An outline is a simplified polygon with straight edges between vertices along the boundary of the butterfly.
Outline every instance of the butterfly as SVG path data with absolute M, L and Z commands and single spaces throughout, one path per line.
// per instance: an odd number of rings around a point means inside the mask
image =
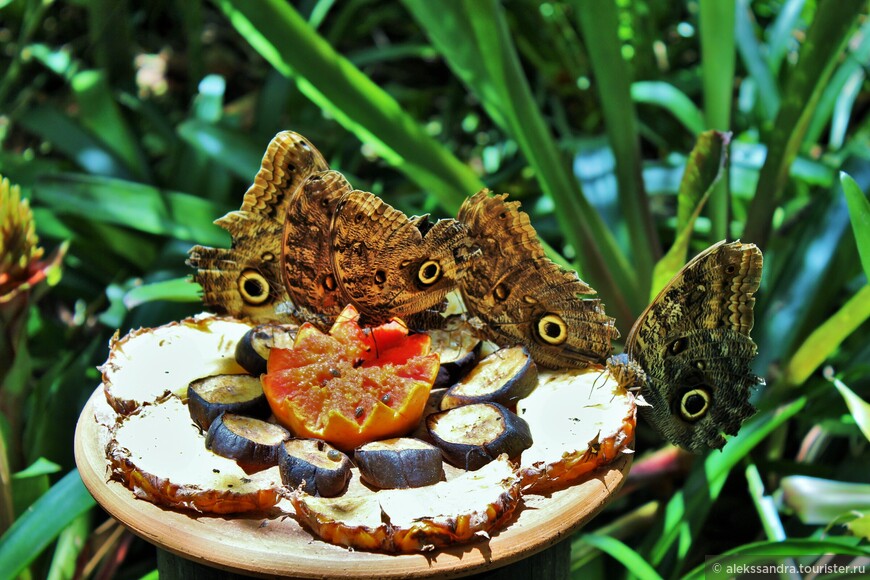
M 214 222 L 231 234 L 232 248 L 214 248 L 198 245 L 190 249 L 187 264 L 196 269 L 193 278 L 202 288 L 204 306 L 211 311 L 257 322 L 280 321 L 293 321 L 292 308 L 284 283 L 281 264 L 282 240 L 287 211 L 293 195 L 311 175 L 328 169 L 328 165 L 321 153 L 306 139 L 293 131 L 284 131 L 276 135 L 269 144 L 253 183 L 245 194 L 240 210 L 231 212 Z
M 443 307 L 446 294 L 455 287 L 457 278 L 476 254 L 472 249 L 464 225 L 450 218 L 432 222 L 428 215 L 409 217 L 371 193 L 355 190 L 341 173 L 330 170 L 323 156 L 305 138 L 291 131 L 278 133 L 268 147 L 260 169 L 244 199 L 242 208 L 215 221 L 232 235 L 232 246 L 228 249 L 194 246 L 187 263 L 197 269 L 193 279 L 202 286 L 204 305 L 214 311 L 254 321 L 308 321 L 327 329 L 347 303 L 354 305 L 368 324 L 386 321 L 393 316 L 410 317 Z
M 613 319 L 607 316 L 600 300 L 582 297 L 594 293 L 593 289 L 579 278 L 576 272 L 562 268 L 547 258 L 527 214 L 521 211 L 519 202 L 507 201 L 507 194 L 490 196 L 488 190 L 483 190 L 465 200 L 456 218 L 467 226 L 469 236 L 481 252 L 482 258 L 473 262 L 460 278 L 460 291 L 469 315 L 484 337 L 502 346 L 524 345 L 538 364 L 552 368 L 579 367 L 604 361 L 611 354 L 611 341 L 619 336 Z
M 727 442 L 723 434 L 736 435 L 743 421 L 756 411 L 749 400 L 751 389 L 763 381 L 751 372 L 751 364 L 758 348 L 749 336 L 754 322 L 754 295 L 760 284 L 763 262 L 762 254 L 756 245 L 722 241 L 706 249 L 685 265 L 663 289 L 636 321 L 626 340 L 624 353 L 608 360 L 607 365 L 620 383 L 637 386 L 650 406 L 640 406 L 640 413 L 670 442 L 695 452 L 721 447 Z

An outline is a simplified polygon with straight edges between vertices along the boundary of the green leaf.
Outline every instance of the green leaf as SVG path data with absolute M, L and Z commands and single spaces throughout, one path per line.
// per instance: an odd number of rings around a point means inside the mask
M 13 524 L 0 539 L 0 569 L 9 577 L 14 577 L 27 567 L 58 535 L 80 515 L 96 505 L 94 500 L 83 484 L 77 470 L 73 470 L 61 479 Z
M 631 97 L 635 102 L 654 105 L 663 108 L 669 112 L 693 135 L 698 135 L 703 132 L 706 126 L 702 113 L 687 95 L 670 83 L 662 81 L 638 81 L 631 84 Z
M 86 512 L 75 519 L 58 537 L 57 546 L 54 551 L 50 567 L 46 580 L 64 580 L 76 577 L 78 558 L 87 543 L 88 538 L 91 532 L 90 513 Z
M 490 0 L 480 2 L 457 0 L 435 3 L 418 0 L 407 0 L 403 2 L 455 73 L 483 103 L 488 114 L 514 138 L 531 166 L 541 186 L 559 208 L 556 217 L 568 242 L 578 250 L 578 261 L 582 274 L 601 294 L 618 319 L 629 320 L 640 308 L 636 287 L 638 279 L 617 246 L 614 237 L 581 192 L 577 179 L 572 175 L 562 157 L 533 97 L 517 55 L 502 6 Z M 643 252 L 649 252 L 649 243 L 645 242 Z
M 844 399 L 850 412 L 856 423 L 868 440 L 870 440 L 870 405 L 857 395 L 838 378 L 832 377 L 832 382 Z M 866 496 L 870 499 L 870 493 Z M 870 486 L 867 490 L 870 491 Z
M 199 285 L 192 282 L 189 278 L 185 277 L 138 286 L 126 293 L 123 299 L 125 307 L 130 310 L 144 303 L 156 301 L 189 302 L 197 302 L 201 300 L 201 289 Z
M 864 323 L 870 316 L 870 284 L 866 284 L 854 295 L 834 314 L 812 332 L 794 353 L 784 368 L 781 383 L 787 386 L 801 386 L 815 370 L 837 350 L 843 341 Z
M 110 85 L 104 72 L 93 70 L 80 71 L 70 80 L 79 108 L 79 120 L 92 134 L 97 136 L 107 149 L 113 152 L 116 157 L 121 160 L 138 180 L 149 181 L 150 172 L 143 153 L 134 134 L 126 122 L 115 99 Z
M 701 0 L 699 18 L 702 64 L 701 69 L 706 127 L 727 132 L 731 127 L 731 113 L 734 89 L 735 53 L 735 0 Z M 711 189 L 706 213 L 710 220 L 711 226 L 708 241 L 713 242 L 729 237 L 730 231 L 730 200 L 726 174 L 726 179 L 717 184 Z
M 608 137 L 615 159 L 620 209 L 627 227 L 631 246 L 631 260 L 637 279 L 629 297 L 638 314 L 652 277 L 653 265 L 661 254 L 659 238 L 651 215 L 642 177 L 642 161 L 640 155 L 640 140 L 636 109 L 632 100 L 631 81 L 633 73 L 622 54 L 622 40 L 618 37 L 619 23 L 616 1 L 575 0 L 573 4 L 597 82 L 599 101 L 603 113 Z M 625 267 L 623 263 L 615 261 L 608 255 L 612 269 Z
M 38 459 L 25 469 L 14 474 L 12 479 L 24 479 L 57 473 L 61 470 L 60 466 L 50 460 L 40 457 Z
M 129 179 L 134 177 L 123 162 L 99 139 L 70 117 L 50 106 L 35 106 L 26 110 L 19 119 L 19 123 L 29 131 L 48 141 L 59 151 L 74 161 L 84 170 L 93 174 Z
M 482 188 L 483 184 L 470 168 L 462 163 L 425 132 L 424 128 L 403 109 L 400 104 L 333 49 L 298 13 L 291 5 L 281 0 L 264 0 L 260 2 L 249 2 L 245 0 L 216 0 L 217 4 L 244 39 L 280 72 L 295 79 L 300 91 L 364 142 L 369 145 L 389 163 L 405 173 L 426 191 L 435 195 L 446 210 L 454 214 L 464 198 Z
M 870 202 L 853 178 L 844 172 L 840 172 L 840 180 L 847 203 L 853 230 L 865 276 L 870 280 Z
M 774 211 L 784 195 L 789 176 L 789 169 L 796 157 L 819 99 L 856 22 L 860 15 L 866 11 L 867 0 L 820 0 L 812 23 L 800 52 L 798 63 L 790 73 L 782 93 L 784 97 L 770 137 L 768 154 L 760 175 L 755 197 L 750 206 L 745 231 L 745 237 L 763 248 L 772 230 L 771 225 Z
M 851 47 L 846 57 L 824 88 L 804 139 L 804 148 L 811 147 L 819 142 L 825 129 L 830 121 L 831 131 L 835 138 L 829 139 L 828 150 L 836 150 L 842 146 L 842 133 L 846 128 L 841 126 L 843 121 L 848 122 L 853 104 L 866 76 L 864 66 L 870 59 L 870 22 L 866 22 L 856 36 L 860 42 Z
M 694 539 L 700 532 L 712 505 L 718 497 L 731 470 L 763 440 L 806 406 L 807 397 L 801 397 L 779 408 L 759 413 L 745 423 L 737 436 L 730 440 L 721 451 L 711 453 L 695 464 L 683 488 L 674 495 L 665 507 L 663 517 L 646 537 L 641 552 L 653 566 L 659 566 L 679 539 L 678 554 L 681 559 L 686 555 Z
M 608 554 L 621 563 L 636 577 L 645 580 L 661 580 L 662 576 L 639 554 L 621 541 L 612 537 L 591 533 L 593 534 L 584 534 L 580 537 L 580 541 L 591 545 Z
M 90 219 L 123 226 L 139 231 L 176 238 L 181 240 L 217 246 L 226 244 L 227 238 L 226 233 L 211 222 L 226 211 L 217 208 L 210 202 L 190 195 L 162 190 L 158 188 L 132 182 L 102 177 L 68 174 L 44 177 L 34 188 L 34 197 L 44 203 L 52 206 L 55 211 L 84 217 Z
M 793 475 L 782 478 L 778 495 L 781 504 L 796 514 L 802 523 L 809 525 L 830 525 L 845 514 L 858 510 L 870 509 L 870 484 L 865 483 L 840 481 L 800 475 Z
M 227 169 L 245 182 L 251 182 L 259 169 L 265 145 L 255 145 L 248 136 L 243 133 L 196 119 L 191 119 L 181 123 L 178 127 L 178 133 L 182 139 Z
M 650 295 L 650 300 L 654 299 L 685 263 L 687 253 L 694 229 L 695 222 L 715 185 L 722 176 L 727 165 L 730 134 L 716 131 L 707 131 L 701 134 L 687 162 L 686 167 L 680 186 L 678 196 L 677 237 L 668 252 L 655 266 Z
M 770 121 L 775 118 L 780 106 L 780 99 L 779 90 L 769 64 L 763 54 L 762 48 L 754 32 L 755 25 L 749 0 L 737 0 L 736 13 L 736 24 L 733 35 L 736 39 L 736 45 L 745 66 L 751 78 L 757 85 L 757 93 L 760 99 L 762 115 L 765 120 Z M 718 71 L 711 69 L 709 75 L 716 75 Z M 717 22 L 712 22 L 710 26 L 716 26 Z
M 864 539 L 870 541 L 870 511 L 864 512 L 858 517 L 844 524 L 854 535 Z

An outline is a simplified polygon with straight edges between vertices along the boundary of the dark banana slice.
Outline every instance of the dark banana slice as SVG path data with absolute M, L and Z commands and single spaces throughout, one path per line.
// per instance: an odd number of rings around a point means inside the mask
M 479 356 L 482 341 L 474 335 L 474 329 L 460 316 L 451 316 L 446 321 L 443 328 L 426 331 L 431 340 L 431 351 L 439 353 L 441 365 L 434 384 L 435 388 L 450 386 L 460 379 L 473 368 Z
M 441 401 L 441 409 L 445 410 L 472 403 L 487 402 L 496 402 L 512 408 L 517 401 L 525 397 L 533 391 L 537 383 L 537 368 L 527 349 L 522 345 L 498 350 L 482 359 L 464 378 L 449 389 Z
M 282 444 L 278 453 L 278 461 L 282 482 L 287 486 L 295 489 L 300 488 L 308 494 L 326 497 L 334 497 L 343 491 L 351 477 L 351 462 L 345 454 L 323 441 L 315 439 L 291 439 Z
M 477 403 L 454 408 L 430 415 L 426 419 L 427 429 L 434 442 L 441 450 L 444 456 L 450 463 L 467 470 L 476 470 L 504 453 L 513 459 L 532 445 L 532 438 L 528 423 L 498 403 Z
M 281 426 L 250 417 L 225 412 L 213 421 L 206 435 L 205 446 L 211 451 L 223 457 L 234 459 L 241 465 L 254 469 L 260 469 L 276 465 L 278 461 L 278 454 L 283 442 L 291 437 L 290 433 Z
M 203 430 L 208 430 L 213 421 L 224 412 L 245 415 L 257 418 L 266 418 L 272 413 L 262 388 L 259 378 L 248 375 L 214 375 L 194 380 L 189 384 L 187 392 L 189 413 L 194 422 Z
M 372 442 L 360 447 L 355 451 L 354 459 L 363 480 L 375 487 L 382 489 L 413 488 L 433 485 L 443 478 L 442 454 L 438 448 L 418 439 L 405 437 Z
M 282 348 L 287 349 L 293 347 L 298 325 L 270 323 L 257 326 L 245 333 L 236 346 L 235 355 L 236 362 L 251 374 L 257 376 L 266 373 L 269 354 L 272 348 Z

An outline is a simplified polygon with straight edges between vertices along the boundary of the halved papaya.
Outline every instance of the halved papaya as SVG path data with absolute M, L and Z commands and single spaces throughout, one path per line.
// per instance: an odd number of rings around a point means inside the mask
M 359 313 L 348 305 L 327 335 L 308 323 L 300 327 L 292 349 L 273 349 L 270 354 L 267 374 L 262 377 L 264 391 L 276 418 L 298 437 L 322 439 L 345 451 L 375 440 L 404 435 L 418 424 L 439 368 L 439 355 L 430 351 L 429 337 L 424 334 L 409 334 L 405 324 L 398 318 L 376 328 L 359 327 Z

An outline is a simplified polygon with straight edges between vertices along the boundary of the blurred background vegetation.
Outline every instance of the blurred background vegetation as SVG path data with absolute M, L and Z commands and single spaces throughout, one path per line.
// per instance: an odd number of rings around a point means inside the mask
M 786 553 L 813 562 L 824 552 L 870 557 L 870 406 L 870 286 L 870 95 L 867 90 L 870 37 L 867 0 L 576 0 L 561 2 L 522 0 L 296 0 L 152 0 L 0 0 L 0 173 L 9 180 L 0 187 L 0 428 L 0 576 L 132 578 L 155 574 L 155 550 L 104 516 L 80 483 L 71 450 L 78 413 L 100 380 L 97 370 L 114 330 L 157 325 L 200 310 L 184 259 L 191 244 L 226 245 L 230 240 L 211 220 L 238 206 L 272 135 L 290 128 L 308 137 L 357 188 L 373 191 L 408 213 L 454 214 L 463 199 L 485 185 L 521 200 L 554 258 L 577 269 L 600 293 L 624 335 L 655 291 L 687 258 L 721 238 L 740 238 L 764 248 L 765 271 L 756 311 L 757 372 L 767 380 L 754 396 L 760 411 L 722 451 L 695 458 L 678 453 L 641 427 L 632 479 L 605 512 L 572 540 L 572 568 L 577 575 L 701 576 L 705 555 L 730 554 L 753 562 L 757 554 Z

